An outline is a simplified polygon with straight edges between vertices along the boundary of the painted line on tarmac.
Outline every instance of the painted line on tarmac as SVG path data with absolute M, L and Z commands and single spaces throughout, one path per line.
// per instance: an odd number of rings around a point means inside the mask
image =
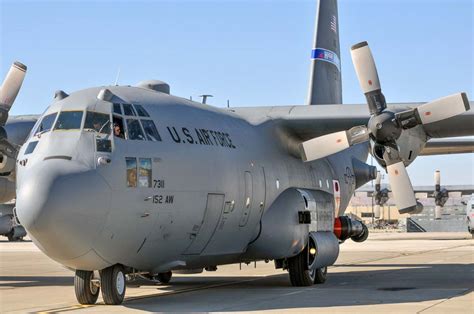
M 128 297 L 124 299 L 124 302 L 131 302 L 151 298 L 161 297 L 199 291 L 220 287 L 234 285 L 249 282 L 265 279 L 267 276 L 262 277 L 237 281 L 227 282 L 190 288 L 181 289 L 181 290 L 149 294 L 137 296 Z M 75 305 L 67 307 L 59 308 L 52 309 L 44 311 L 36 312 L 38 314 L 44 314 L 55 313 L 66 312 L 88 308 L 102 306 L 106 306 L 104 302 L 100 302 L 100 303 L 88 305 Z

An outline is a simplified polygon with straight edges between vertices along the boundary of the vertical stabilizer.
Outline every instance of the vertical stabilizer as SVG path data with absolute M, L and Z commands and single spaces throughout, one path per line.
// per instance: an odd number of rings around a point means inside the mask
M 306 104 L 310 105 L 329 104 L 342 104 L 342 89 L 340 55 L 339 36 L 338 17 L 337 0 L 318 0 L 316 12 L 316 21 L 313 47 L 311 55 L 311 60 L 309 88 Z

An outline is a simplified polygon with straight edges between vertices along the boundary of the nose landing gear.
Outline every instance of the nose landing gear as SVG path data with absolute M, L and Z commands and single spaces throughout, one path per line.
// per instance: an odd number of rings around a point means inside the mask
M 102 290 L 102 296 L 106 305 L 117 305 L 122 303 L 124 299 L 126 288 L 126 282 L 125 271 L 121 265 L 114 265 L 100 271 L 100 280 L 95 277 L 95 273 L 91 271 L 76 270 L 74 284 L 76 298 L 80 304 L 88 305 L 96 303 L 100 290 Z
M 93 271 L 76 270 L 75 275 L 74 283 L 76 299 L 81 304 L 95 304 L 98 298 L 99 293 L 100 289 L 100 284 L 98 280 L 95 276 Z

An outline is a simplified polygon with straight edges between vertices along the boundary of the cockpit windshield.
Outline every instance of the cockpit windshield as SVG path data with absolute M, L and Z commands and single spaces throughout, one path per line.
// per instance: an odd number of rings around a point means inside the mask
M 56 118 L 57 114 L 58 113 L 54 113 L 44 116 L 39 125 L 35 133 L 35 135 L 43 133 L 50 131 Z
M 54 130 L 65 130 L 80 129 L 81 127 L 82 118 L 83 114 L 83 111 L 64 111 L 60 113 L 54 128 Z
M 110 134 L 111 132 L 111 125 L 110 116 L 107 114 L 89 111 L 87 111 L 86 116 L 84 128 L 84 130 L 93 130 L 99 133 L 106 134 Z

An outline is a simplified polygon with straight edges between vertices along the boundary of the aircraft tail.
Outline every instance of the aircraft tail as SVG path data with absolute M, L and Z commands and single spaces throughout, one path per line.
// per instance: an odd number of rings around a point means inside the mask
M 314 42 L 311 57 L 309 88 L 306 104 L 310 105 L 329 104 L 342 104 L 342 91 L 340 53 L 337 0 L 319 0 L 317 6 Z

